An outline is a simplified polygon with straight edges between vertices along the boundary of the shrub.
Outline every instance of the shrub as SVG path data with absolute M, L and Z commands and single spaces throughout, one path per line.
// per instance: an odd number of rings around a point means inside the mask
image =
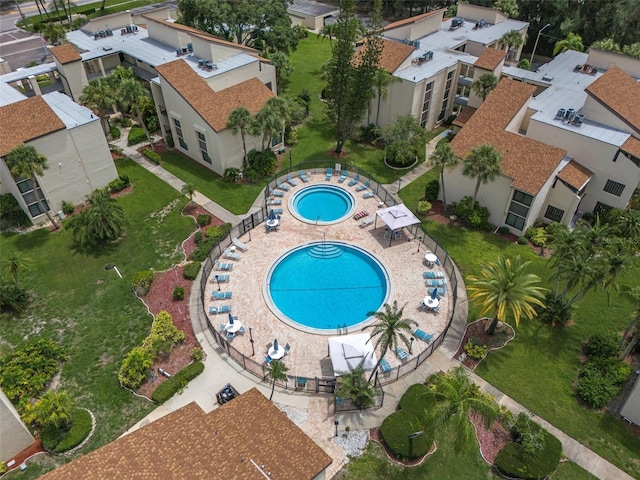
M 498 232 L 499 234 L 505 236 L 503 235 L 508 235 L 510 232 L 509 228 L 505 226 L 502 226 L 498 228 Z
M 587 357 L 592 358 L 596 357 L 603 358 L 615 357 L 618 353 L 619 335 L 611 330 L 610 332 L 595 334 L 589 337 L 583 347 L 583 351 Z
M 528 239 L 525 237 L 523 236 L 518 238 L 517 243 L 520 245 L 528 245 Z
M 185 291 L 184 292 L 184 287 L 180 286 L 176 286 L 173 291 L 172 294 L 174 300 L 183 300 Z
M 199 227 L 203 227 L 209 225 L 211 222 L 212 216 L 207 214 L 199 214 L 197 217 L 197 223 Z
M 129 146 L 138 144 L 146 141 L 147 139 L 146 135 L 143 128 L 138 126 L 131 127 L 128 137 L 128 144 Z M 122 125 L 125 126 L 123 118 Z
M 205 233 L 206 237 L 218 240 L 222 238 L 227 234 L 229 230 L 225 229 L 226 225 L 221 225 L 223 226 L 213 226 L 206 229 Z
M 143 348 L 149 348 L 154 356 L 161 353 L 166 353 L 171 350 L 174 344 L 181 342 L 185 339 L 185 333 L 181 330 L 177 328 L 173 322 L 172 316 L 166 311 L 162 310 L 157 315 L 153 323 L 150 335 L 143 341 Z
M 409 459 L 421 457 L 427 453 L 433 443 L 433 435 L 421 425 L 419 413 L 403 409 L 393 413 L 384 419 L 380 432 L 386 444 L 394 454 L 403 459 Z M 408 435 L 418 431 L 424 431 L 423 435 L 411 440 Z
M 121 117 L 120 120 L 121 125 L 126 128 L 130 127 L 132 123 L 131 119 L 127 117 Z M 133 128 L 137 128 L 143 131 L 143 133 L 144 133 L 143 129 L 140 127 L 135 127 Z
M 374 124 L 369 124 L 368 126 L 364 126 L 360 127 L 359 133 L 360 137 L 360 141 L 371 144 L 377 144 L 380 140 L 381 132 L 379 128 Z
M 285 145 L 290 146 L 296 144 L 298 140 L 298 137 L 297 130 L 290 127 L 286 127 L 285 130 L 284 141 Z
M 169 148 L 174 148 L 175 144 L 172 135 L 167 135 L 166 139 L 166 143 Z
M 12 281 L 8 281 L 4 279 L 0 279 L 0 311 L 12 311 L 16 313 L 22 312 L 26 307 L 29 301 L 29 293 L 27 289 L 21 286 L 16 284 Z
M 113 139 L 119 139 L 121 135 L 121 132 L 119 128 L 115 126 L 111 126 L 110 129 L 110 134 Z
M 208 257 L 212 249 L 215 245 L 217 243 L 215 239 L 209 238 L 205 236 L 198 245 L 196 249 L 189 255 L 189 260 L 202 262 Z
M 198 362 L 203 360 L 204 356 L 204 352 L 202 348 L 200 347 L 194 347 L 191 351 L 190 353 L 190 357 L 193 362 Z
M 556 296 L 552 291 L 545 296 L 544 306 L 539 313 L 539 317 L 541 321 L 554 324 L 565 325 L 570 320 L 573 313 L 573 307 L 564 301 L 561 296 Z
M 123 152 L 123 148 L 115 144 L 109 143 L 108 145 L 111 152 L 122 154 Z
M 10 193 L 0 195 L 0 230 L 4 230 L 14 228 L 23 228 L 31 225 L 31 222 L 26 214 L 20 207 L 14 196 Z
M 153 279 L 153 271 L 149 270 L 139 271 L 134 274 L 132 279 L 131 284 L 133 288 L 136 293 L 143 296 L 148 293 L 152 283 Z
M 154 355 L 150 347 L 139 346 L 133 348 L 125 357 L 118 374 L 118 378 L 122 386 L 132 389 L 138 388 L 145 378 L 153 363 Z
M 62 429 L 56 427 L 52 424 L 49 424 L 41 429 L 40 434 L 43 446 L 47 451 L 52 452 L 60 442 L 62 440 L 64 433 Z
M 116 193 L 123 190 L 126 187 L 123 181 L 119 178 L 110 181 L 108 185 L 108 186 L 110 193 Z
M 55 446 L 54 451 L 56 453 L 64 452 L 73 448 L 80 444 L 88 436 L 91 431 L 92 425 L 92 419 L 90 414 L 87 410 L 79 408 L 75 408 L 71 422 L 71 426 L 59 443 Z
M 417 213 L 421 215 L 425 215 L 431 210 L 432 206 L 431 202 L 425 200 L 421 200 L 418 204 Z
M 197 261 L 186 264 L 183 271 L 183 277 L 186 279 L 190 280 L 194 280 L 197 276 L 200 269 L 201 265 L 200 261 Z
M 62 210 L 65 215 L 70 215 L 74 213 L 75 207 L 71 202 L 68 202 L 63 200 L 61 206 Z
M 241 177 L 241 173 L 240 169 L 233 167 L 231 167 L 224 170 L 223 181 L 230 183 L 234 183 L 238 181 Z
M 424 197 L 427 201 L 432 202 L 436 201 L 438 197 L 439 191 L 439 180 L 432 180 L 426 184 L 425 188 Z
M 201 243 L 202 239 L 203 236 L 201 231 L 197 231 L 194 235 L 194 241 L 196 245 L 199 245 Z
M 251 183 L 257 183 L 260 179 L 261 178 L 259 174 L 255 169 L 251 168 L 248 168 L 244 170 L 244 174 L 243 175 L 245 180 Z
M 142 154 L 153 163 L 157 165 L 161 164 L 161 158 L 159 154 L 149 149 L 142 149 Z
M 466 218 L 471 211 L 472 196 L 465 196 L 458 202 L 454 202 L 449 205 L 453 214 L 460 218 Z
M 522 445 L 518 443 L 507 443 L 499 453 L 495 461 L 494 466 L 503 474 L 507 476 L 527 480 L 537 480 L 544 479 L 557 469 L 562 455 L 562 445 L 558 439 L 542 429 L 544 446 L 534 454 L 527 453 Z
M 603 408 L 613 398 L 620 392 L 620 388 L 613 384 L 607 377 L 597 370 L 595 370 L 590 373 L 583 376 L 579 379 L 577 387 L 577 393 L 588 406 L 592 408 Z
M 152 400 L 161 404 L 165 402 L 173 396 L 177 392 L 186 386 L 189 381 L 197 377 L 204 369 L 204 364 L 198 361 L 191 364 L 181 370 L 173 376 L 162 383 L 152 392 Z
M 529 227 L 525 232 L 525 236 L 530 240 L 533 245 L 540 247 L 544 246 L 547 242 L 548 239 L 547 234 L 545 229 L 541 227 Z
M 485 357 L 487 353 L 488 349 L 485 345 L 475 343 L 471 340 L 465 344 L 464 349 L 468 356 L 474 359 L 481 359 Z

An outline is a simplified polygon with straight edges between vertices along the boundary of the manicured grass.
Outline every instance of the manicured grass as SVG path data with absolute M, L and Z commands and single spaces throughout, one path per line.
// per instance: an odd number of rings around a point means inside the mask
M 21 276 L 33 295 L 33 302 L 20 317 L 14 318 L 6 314 L 0 315 L 0 330 L 2 334 L 0 355 L 30 340 L 48 336 L 63 345 L 69 353 L 69 359 L 64 363 L 61 374 L 61 387 L 67 389 L 80 406 L 90 409 L 97 417 L 97 431 L 82 452 L 86 453 L 114 439 L 154 408 L 153 404 L 138 398 L 120 387 L 117 378 L 117 371 L 125 354 L 148 334 L 152 319 L 143 304 L 132 293 L 130 283 L 133 273 L 145 269 L 164 270 L 182 259 L 180 244 L 194 229 L 193 219 L 179 215 L 186 200 L 176 191 L 132 161 L 120 159 L 117 163 L 119 173 L 128 175 L 134 187 L 132 192 L 117 200 L 124 208 L 127 220 L 126 235 L 116 243 L 92 249 L 79 249 L 72 244 L 70 230 L 64 229 L 54 233 L 41 229 L 22 235 L 2 235 L 2 258 L 15 250 L 30 261 L 30 270 Z M 103 268 L 110 263 L 115 263 L 124 278 L 120 280 L 115 271 Z

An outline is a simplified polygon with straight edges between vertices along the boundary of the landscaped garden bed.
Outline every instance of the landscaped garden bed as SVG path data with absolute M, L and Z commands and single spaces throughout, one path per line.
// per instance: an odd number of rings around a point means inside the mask
M 494 335 L 489 335 L 486 331 L 487 324 L 491 319 L 484 318 L 468 324 L 463 339 L 459 348 L 454 357 L 460 361 L 464 366 L 472 370 L 485 358 L 487 354 L 493 350 L 500 349 L 515 337 L 515 331 L 510 325 L 500 322 Z M 480 358 L 473 358 L 464 347 L 470 343 L 486 347 L 486 353 Z

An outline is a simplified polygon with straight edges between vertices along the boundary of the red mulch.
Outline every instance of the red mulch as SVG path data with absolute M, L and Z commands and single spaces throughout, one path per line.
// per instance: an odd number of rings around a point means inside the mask
M 152 368 L 152 375 L 138 388 L 138 393 L 150 397 L 154 389 L 167 378 L 157 373 L 159 368 L 173 375 L 190 363 L 190 352 L 198 343 L 192 328 L 189 312 L 189 297 L 193 281 L 185 279 L 182 276 L 184 265 L 178 265 L 167 271 L 155 273 L 149 293 L 142 298 L 154 315 L 164 310 L 171 314 L 176 327 L 183 331 L 186 337 L 184 342 L 175 348 L 166 356 L 157 358 Z M 192 216 L 195 220 L 199 214 L 211 214 L 199 205 L 189 202 L 183 211 L 183 215 Z M 193 233 L 183 244 L 183 249 L 187 258 L 195 250 L 196 246 Z M 183 300 L 173 300 L 173 291 L 176 286 L 182 286 L 186 292 Z M 224 224 L 222 220 L 212 216 L 211 224 L 199 229 L 203 232 L 210 226 L 218 226 Z
M 468 325 L 461 344 L 454 357 L 458 359 L 462 353 L 465 353 L 464 347 L 471 337 L 479 339 L 482 344 L 487 346 L 489 352 L 502 347 L 509 341 L 514 338 L 515 333 L 512 327 L 504 323 L 496 329 L 496 333 L 492 335 L 487 334 L 485 330 L 487 323 L 492 319 L 481 319 Z M 462 363 L 468 368 L 472 370 L 480 363 L 481 359 L 480 360 L 467 357 Z
M 37 453 L 45 451 L 42 445 L 40 438 L 36 438 L 36 441 L 32 445 L 25 449 L 20 452 L 16 455 L 10 459 L 6 461 L 15 460 L 15 465 L 14 463 L 11 467 L 7 467 L 7 471 L 17 468 L 28 458 Z
M 474 425 L 476 430 L 476 434 L 482 455 L 489 464 L 493 465 L 498 454 L 505 444 L 511 441 L 511 437 L 499 421 L 495 421 L 488 430 L 485 423 L 479 415 L 475 414 L 471 414 L 469 418 Z

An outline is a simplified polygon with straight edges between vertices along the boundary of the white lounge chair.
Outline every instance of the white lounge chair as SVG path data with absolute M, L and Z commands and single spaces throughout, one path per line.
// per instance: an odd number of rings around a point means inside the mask
M 233 245 L 235 246 L 240 250 L 244 252 L 246 252 L 247 251 L 249 247 L 244 243 L 240 241 L 237 237 L 233 237 L 232 240 Z
M 276 188 L 281 189 L 279 190 L 284 190 L 285 192 L 290 190 L 290 186 L 285 184 L 284 184 L 278 180 L 276 180 Z
M 351 187 L 355 185 L 359 182 L 359 174 L 356 174 L 353 178 L 348 184 L 349 187 Z
M 269 191 L 270 195 L 276 197 L 282 197 L 286 194 L 285 193 L 284 191 L 276 190 L 272 189 L 274 188 L 270 188 Z
M 240 260 L 241 256 L 237 253 L 227 249 L 225 249 L 224 252 L 223 256 L 228 259 L 236 260 Z
M 367 217 L 360 222 L 360 227 L 364 228 L 374 223 L 374 219 L 371 217 Z
M 288 183 L 293 187 L 297 186 L 297 182 L 292 178 L 291 174 L 288 174 L 287 177 L 287 183 Z
M 214 300 L 232 299 L 232 292 L 224 292 L 216 291 L 214 290 L 211 295 L 211 299 Z
M 363 194 L 363 198 L 366 199 L 373 198 L 376 194 L 378 192 L 374 192 L 372 191 L 370 192 L 366 192 Z
M 339 183 L 343 183 L 346 179 L 348 174 L 348 171 L 343 169 L 341 175 L 338 180 Z
M 282 203 L 282 199 L 270 199 L 267 201 L 267 205 L 281 205 Z
M 304 182 L 307 183 L 309 180 L 308 176 L 307 176 L 303 170 L 300 170 L 299 174 L 299 178 Z
M 224 305 L 220 306 L 210 306 L 209 309 L 209 314 L 217 314 L 230 313 L 231 311 L 231 305 Z

